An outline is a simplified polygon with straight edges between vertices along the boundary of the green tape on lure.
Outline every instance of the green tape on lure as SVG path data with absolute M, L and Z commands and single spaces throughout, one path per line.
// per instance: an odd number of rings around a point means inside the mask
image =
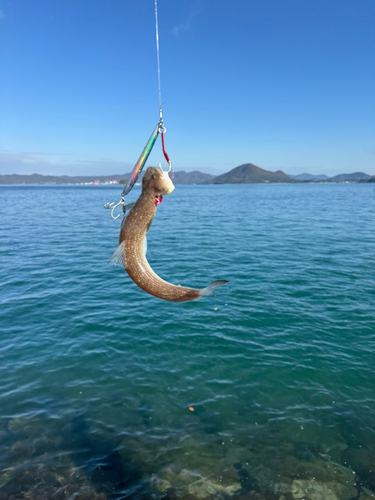
M 150 154 L 158 136 L 159 132 L 164 131 L 164 128 L 162 120 L 159 121 L 142 152 L 133 170 L 129 179 L 126 184 L 122 193 L 123 198 L 129 193 L 135 184 Z

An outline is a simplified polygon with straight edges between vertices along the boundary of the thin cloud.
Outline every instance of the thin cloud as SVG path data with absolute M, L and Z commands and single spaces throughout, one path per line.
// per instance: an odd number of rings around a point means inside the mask
M 24 151 L 18 151 L 0 150 L 0 163 L 6 164 L 10 162 L 28 163 L 32 163 L 47 162 L 52 158 L 57 157 L 66 156 L 65 154 L 57 153 L 32 152 Z
M 58 153 L 26 152 L 17 152 L 0 150 L 0 174 L 12 174 L 14 173 L 26 175 L 36 173 L 46 175 L 105 175 L 108 171 L 112 174 L 127 172 L 135 166 L 131 163 L 118 161 L 111 159 L 87 160 L 69 159 L 70 155 Z
M 179 25 L 174 27 L 172 31 L 173 35 L 178 37 L 179 35 L 180 37 L 181 33 L 189 31 L 191 27 L 191 23 L 193 19 L 193 15 L 190 15 L 186 23 Z
M 184 33 L 189 31 L 192 27 L 192 22 L 199 12 L 199 8 L 195 8 L 190 14 L 186 22 L 179 25 L 175 26 L 172 30 L 173 35 L 177 37 Z
M 0 19 L 4 18 L 5 17 L 4 13 L 0 10 Z

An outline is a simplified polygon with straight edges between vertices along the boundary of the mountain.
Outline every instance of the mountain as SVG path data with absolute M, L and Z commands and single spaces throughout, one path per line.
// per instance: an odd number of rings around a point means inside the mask
M 357 172 L 350 174 L 340 174 L 330 178 L 324 175 L 301 174 L 289 176 L 280 170 L 273 172 L 262 169 L 252 164 L 248 163 L 237 167 L 226 173 L 215 177 L 215 176 L 197 171 L 188 172 L 182 171 L 176 171 L 174 174 L 174 183 L 177 185 L 186 184 L 244 184 L 267 183 L 286 183 L 306 181 L 309 182 L 374 182 L 375 177 L 369 175 L 361 172 Z M 59 176 L 35 174 L 29 175 L 20 175 L 16 174 L 6 175 L 0 175 L 0 185 L 23 184 L 54 184 L 52 185 L 93 183 L 98 180 L 101 183 L 109 183 L 112 181 L 119 181 L 130 178 L 131 172 L 120 175 L 119 174 L 100 176 Z M 141 182 L 143 175 L 142 173 L 137 182 Z
M 29 175 L 20 175 L 16 174 L 6 175 L 0 175 L 0 184 L 55 184 L 59 185 L 66 184 L 79 184 L 92 183 L 96 181 L 100 183 L 115 181 L 119 182 L 130 177 L 131 173 L 130 172 L 122 175 L 90 176 L 59 176 L 35 174 Z M 196 171 L 191 172 L 177 171 L 174 175 L 174 184 L 195 184 L 204 183 L 214 178 L 214 176 Z M 143 176 L 141 175 L 137 182 L 140 182 Z
M 370 179 L 371 176 L 367 174 L 360 172 L 354 172 L 356 173 L 348 174 L 340 174 L 330 178 L 329 180 L 333 182 L 345 182 L 347 181 L 352 182 L 356 182 L 362 180 L 366 180 Z
M 176 185 L 182 185 L 201 184 L 206 183 L 215 177 L 211 174 L 207 174 L 197 171 L 187 172 L 178 170 L 174 172 L 173 183 Z M 138 183 L 142 182 L 143 177 L 146 170 L 145 168 L 137 180 L 137 184 Z M 124 175 L 125 178 L 129 178 L 132 174 L 130 173 Z
M 286 183 L 299 182 L 293 179 L 280 170 L 273 172 L 262 169 L 252 164 L 248 163 L 248 164 L 241 165 L 224 174 L 218 176 L 207 182 L 210 184 L 238 184 L 273 183 Z
M 187 172 L 183 171 L 174 171 L 174 177 L 173 181 L 175 185 L 188 184 L 201 184 L 206 183 L 214 178 L 215 176 L 208 174 L 202 173 L 198 171 Z
M 290 175 L 289 173 L 289 176 L 295 179 L 303 181 L 318 181 L 323 180 L 321 181 L 328 180 L 328 178 L 327 176 L 323 174 L 319 175 L 310 174 L 306 173 L 301 173 L 303 174 L 294 175 Z
M 125 177 L 122 175 L 94 176 L 59 176 L 35 174 L 27 175 L 9 174 L 11 175 L 0 175 L 0 184 L 74 184 L 79 184 L 93 182 L 97 180 L 102 183 L 114 180 L 119 181 Z
M 356 172 L 351 174 L 340 174 L 330 178 L 325 175 L 314 175 L 306 173 L 295 175 L 290 175 L 292 178 L 303 181 L 310 181 L 314 182 L 318 181 L 339 182 L 366 182 L 370 180 L 371 176 L 367 174 L 360 172 Z

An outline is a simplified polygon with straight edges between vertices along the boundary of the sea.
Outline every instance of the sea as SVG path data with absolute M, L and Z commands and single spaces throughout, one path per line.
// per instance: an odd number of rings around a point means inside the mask
M 178 186 L 159 206 L 148 236 L 148 261 L 157 274 L 172 284 L 203 288 L 216 278 L 230 281 L 213 296 L 186 303 L 165 302 L 146 294 L 133 283 L 122 268 L 107 263 L 117 246 L 122 215 L 114 221 L 102 205 L 120 200 L 121 186 L 0 186 L 0 500 L 222 499 L 247 500 L 368 500 L 375 497 L 375 184 L 276 184 L 268 185 Z M 127 202 L 135 201 L 141 190 L 135 186 Z

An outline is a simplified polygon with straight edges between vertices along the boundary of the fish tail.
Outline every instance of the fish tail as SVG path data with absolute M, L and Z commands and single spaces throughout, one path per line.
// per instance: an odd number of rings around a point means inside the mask
M 205 288 L 200 290 L 200 296 L 210 296 L 215 295 L 215 289 L 229 282 L 226 280 L 214 280 L 209 286 Z

